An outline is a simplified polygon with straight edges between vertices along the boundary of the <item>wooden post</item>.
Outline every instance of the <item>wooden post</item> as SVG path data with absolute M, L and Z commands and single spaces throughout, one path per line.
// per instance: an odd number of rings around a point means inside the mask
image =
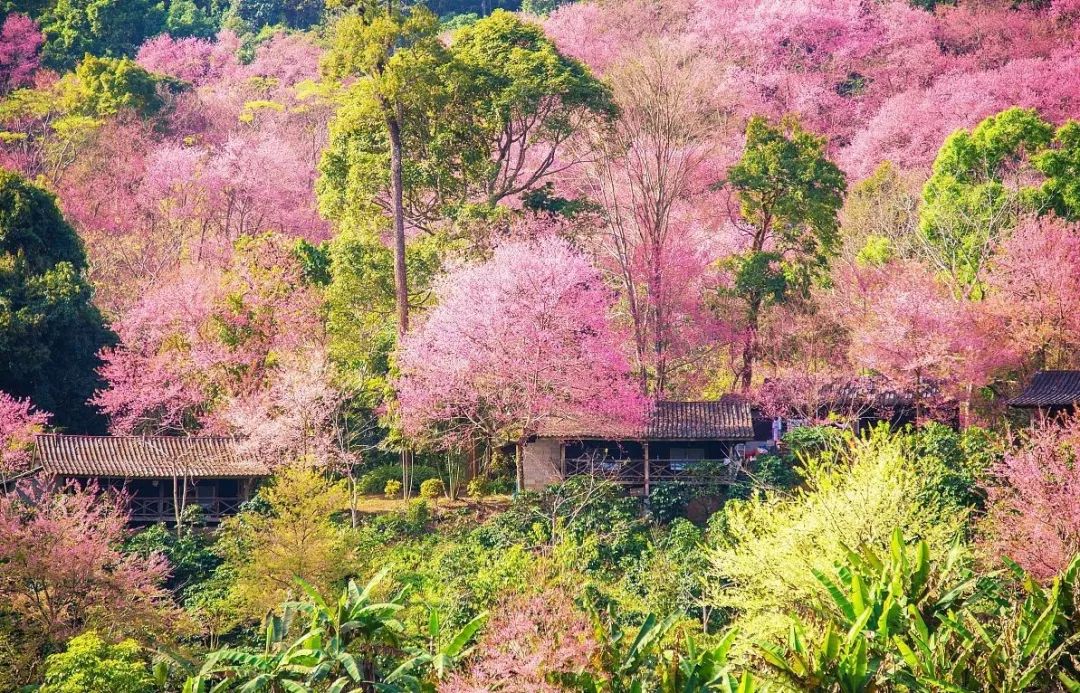
M 562 480 L 566 480 L 566 444 L 564 440 L 559 440 L 560 452 L 560 476 Z
M 649 443 L 646 441 L 643 442 L 644 458 L 644 485 L 645 497 L 648 498 L 650 494 L 650 466 Z

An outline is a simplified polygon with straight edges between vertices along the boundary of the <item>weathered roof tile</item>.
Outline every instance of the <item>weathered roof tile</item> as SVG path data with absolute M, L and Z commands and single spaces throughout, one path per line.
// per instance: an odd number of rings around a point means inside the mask
M 543 427 L 540 437 L 571 439 L 678 440 L 753 440 L 753 428 L 749 403 L 739 397 L 729 396 L 713 401 L 661 401 L 656 403 L 644 426 L 631 428 L 603 422 L 582 423 L 578 421 L 558 421 Z
M 1080 402 L 1080 371 L 1053 370 L 1055 371 L 1041 371 L 1036 373 L 1028 387 L 1019 395 L 1009 401 L 1009 405 L 1016 407 L 1044 407 L 1069 406 Z
M 269 475 L 266 466 L 237 452 L 237 439 L 225 437 L 134 436 L 98 436 L 43 434 L 36 436 L 35 459 L 45 472 L 62 476 L 113 477 L 122 478 L 169 478 L 175 476 L 195 478 L 256 477 Z

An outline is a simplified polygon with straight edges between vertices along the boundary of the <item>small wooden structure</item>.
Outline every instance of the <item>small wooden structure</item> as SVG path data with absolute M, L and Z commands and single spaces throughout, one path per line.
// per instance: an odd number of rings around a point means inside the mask
M 745 444 L 755 439 L 750 405 L 739 397 L 730 396 L 714 401 L 662 401 L 655 403 L 644 425 L 634 429 L 602 422 L 563 421 L 545 427 L 536 438 L 525 446 L 523 463 L 526 489 L 537 490 L 573 475 L 586 474 L 606 477 L 617 483 L 648 493 L 657 484 L 674 482 L 719 485 L 731 483 L 741 467 Z
M 1045 417 L 1050 417 L 1074 413 L 1080 400 L 1080 371 L 1070 370 L 1049 370 L 1037 372 L 1025 390 L 1008 402 L 1010 407 L 1032 410 Z
M 262 464 L 238 453 L 237 439 L 226 437 L 127 436 L 96 436 L 44 434 L 36 436 L 34 458 L 37 469 L 61 481 L 72 479 L 84 484 L 93 481 L 101 488 L 124 489 L 130 496 L 131 523 L 139 525 L 161 522 L 175 523 L 178 509 L 198 504 L 206 523 L 216 524 L 223 518 L 237 512 L 240 505 L 251 498 L 259 480 L 269 475 L 269 470 Z

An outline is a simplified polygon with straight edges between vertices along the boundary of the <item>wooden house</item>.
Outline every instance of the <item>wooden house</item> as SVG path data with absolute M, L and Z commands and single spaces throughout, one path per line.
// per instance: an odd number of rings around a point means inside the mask
M 1008 401 L 1009 407 L 1030 410 L 1041 416 L 1048 417 L 1074 413 L 1080 400 L 1080 371 L 1060 370 L 1038 371 L 1026 388 L 1018 395 Z
M 45 434 L 36 436 L 34 455 L 35 468 L 59 481 L 73 479 L 81 483 L 96 482 L 100 488 L 123 488 L 130 494 L 131 524 L 175 523 L 178 508 L 199 505 L 205 522 L 216 525 L 223 517 L 236 513 L 240 505 L 251 498 L 258 481 L 270 475 L 266 466 L 239 453 L 236 438 L 219 437 L 136 436 L 96 436 Z
M 747 445 L 755 437 L 750 405 L 738 397 L 726 397 L 715 401 L 662 401 L 655 403 L 643 426 L 633 428 L 601 422 L 558 421 L 547 426 L 524 448 L 523 467 L 526 490 L 537 490 L 577 474 L 599 475 L 647 494 L 653 485 L 668 482 L 723 484 L 731 482 L 740 467 Z

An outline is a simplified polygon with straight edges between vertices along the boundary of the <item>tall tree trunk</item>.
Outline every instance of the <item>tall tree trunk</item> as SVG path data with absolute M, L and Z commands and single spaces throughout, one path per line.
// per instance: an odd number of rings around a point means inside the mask
M 742 392 L 748 392 L 752 388 L 754 363 L 756 356 L 756 339 L 760 318 L 760 312 L 762 300 L 760 296 L 755 296 L 750 299 L 747 315 L 747 332 L 744 343 L 742 357 L 741 388 Z
M 390 143 L 391 189 L 394 236 L 394 276 L 398 342 L 408 332 L 409 322 L 409 304 L 406 259 L 405 216 L 403 196 L 403 148 L 401 128 L 401 113 L 400 104 L 390 105 L 383 103 L 387 113 L 386 121 Z M 407 447 L 401 451 L 403 497 L 408 500 L 411 496 L 413 456 L 410 449 Z
M 402 337 L 408 330 L 408 291 L 405 250 L 405 239 L 402 162 L 403 156 L 403 147 L 400 122 L 396 113 L 387 116 L 387 125 L 390 142 L 391 190 L 394 233 L 394 275 L 398 338 Z

